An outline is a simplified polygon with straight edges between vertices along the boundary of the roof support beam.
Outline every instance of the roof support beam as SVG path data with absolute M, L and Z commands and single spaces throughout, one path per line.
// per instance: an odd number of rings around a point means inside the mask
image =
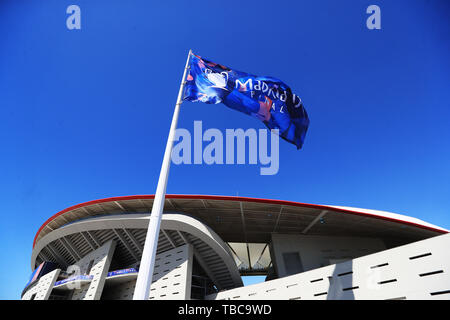
M 175 242 L 172 238 L 167 232 L 166 230 L 162 229 L 161 230 L 161 231 L 163 234 L 174 248 L 177 247 Z
M 61 244 L 68 252 L 72 258 L 76 261 L 80 260 L 79 259 L 79 258 L 76 254 L 70 247 L 66 242 L 64 237 L 60 237 L 59 240 Z
M 108 213 L 108 211 L 100 204 L 102 203 L 96 203 L 96 204 L 103 212 L 104 213 Z
M 241 265 L 237 263 L 237 261 L 238 261 L 242 263 L 242 261 L 239 256 L 236 252 L 227 241 L 226 244 L 232 253 L 233 258 L 237 266 Z M 236 258 L 237 260 L 236 262 Z
M 117 236 L 123 244 L 133 257 L 135 260 L 139 262 L 140 260 L 138 256 L 132 249 L 122 234 L 120 234 L 119 230 L 115 229 L 112 229 Z
M 82 255 L 77 248 L 70 239 L 71 238 L 65 237 L 64 239 L 71 249 L 72 250 L 73 250 L 76 255 L 77 255 L 79 259 L 78 259 L 79 261 L 82 257 Z
M 143 249 L 143 248 L 141 244 L 137 240 L 131 232 L 124 228 L 123 227 L 123 231 L 130 239 L 142 255 Z
M 279 214 L 278 215 L 273 231 L 274 232 L 275 232 L 278 226 L 281 215 L 282 215 L 283 205 L 281 205 Z
M 222 287 L 220 283 L 217 279 L 214 274 L 210 269 L 207 264 L 204 260 L 201 255 L 197 250 L 183 234 L 178 229 L 177 231 L 182 240 L 187 244 L 191 244 L 193 251 L 195 257 L 200 265 L 208 276 L 213 282 L 220 291 Z
M 42 255 L 46 260 L 47 261 L 55 261 L 59 264 L 61 264 L 56 257 L 48 248 L 43 248 L 39 254 L 40 255 Z M 45 250 L 47 253 L 44 255 Z
M 127 212 L 129 211 L 127 210 L 122 206 L 124 205 L 121 205 L 118 201 L 114 201 L 114 202 L 122 211 Z
M 43 251 L 45 250 L 41 250 L 41 252 L 39 254 L 42 258 L 44 261 L 50 261 L 53 259 L 49 259 L 49 256 Z
M 66 222 L 64 223 L 69 223 L 69 221 L 64 215 L 63 213 L 61 216 L 60 214 L 61 219 L 62 219 Z
M 327 213 L 327 210 L 322 210 L 320 214 L 302 231 L 302 234 L 306 234 L 317 222 L 318 221 Z
M 49 243 L 46 247 L 46 248 L 55 259 L 61 266 L 65 266 L 68 264 L 64 261 L 66 260 L 60 255 L 58 251 L 54 245 L 50 244 Z
M 151 208 L 148 207 L 146 203 L 147 202 L 145 202 L 141 199 L 139 199 L 139 201 L 143 206 L 144 207 L 151 213 Z
M 91 238 L 97 246 L 97 248 L 101 246 L 101 243 L 100 242 L 95 235 L 95 234 L 92 233 L 88 231 L 86 231 L 87 235 L 91 237 Z
M 177 231 L 177 232 L 180 237 L 184 242 L 185 244 L 189 244 L 190 243 L 184 235 L 178 230 Z
M 82 232 L 80 232 L 81 235 L 86 242 L 90 246 L 93 251 L 95 250 L 97 250 L 95 249 L 99 247 L 95 247 L 97 246 L 93 243 L 92 239 L 88 238 L 90 237 L 86 235 Z
M 259 262 L 259 261 L 263 255 L 265 251 L 268 246 L 268 244 L 266 244 L 263 248 L 260 255 L 259 256 L 255 263 L 255 264 Z
M 176 209 L 178 209 L 178 206 L 172 202 L 172 200 L 168 198 L 165 199 L 168 201 L 170 205 Z
M 246 228 L 244 212 L 243 208 L 242 201 L 239 202 L 240 204 L 241 217 L 243 228 L 244 237 L 246 244 L 247 252 L 249 264 L 249 269 L 252 270 L 252 265 L 250 257 L 250 253 L 249 246 L 247 238 Z

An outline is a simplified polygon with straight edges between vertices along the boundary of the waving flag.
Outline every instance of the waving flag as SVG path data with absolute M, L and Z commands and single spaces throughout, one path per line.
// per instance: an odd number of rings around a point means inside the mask
M 191 54 L 189 74 L 187 76 L 183 100 L 194 102 L 198 101 L 211 104 L 223 103 L 228 107 L 260 119 L 269 129 L 279 129 L 280 136 L 285 140 L 296 145 L 298 150 L 302 147 L 309 123 L 309 119 L 300 97 L 292 93 L 291 88 L 278 79 L 271 77 L 261 77 L 234 70 L 224 66 L 207 60 L 195 54 Z

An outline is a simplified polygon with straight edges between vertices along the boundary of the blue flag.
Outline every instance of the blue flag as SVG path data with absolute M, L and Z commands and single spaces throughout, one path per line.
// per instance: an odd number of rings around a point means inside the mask
M 219 64 L 212 62 L 192 53 L 190 63 L 190 69 L 186 81 L 184 96 L 183 100 L 194 102 L 198 101 L 211 104 L 223 103 L 228 107 L 260 119 L 270 129 L 279 129 L 279 135 L 285 140 L 296 145 L 298 150 L 302 147 L 309 123 L 309 118 L 300 98 L 294 94 L 288 86 L 278 79 L 271 77 L 261 77 L 234 70 Z

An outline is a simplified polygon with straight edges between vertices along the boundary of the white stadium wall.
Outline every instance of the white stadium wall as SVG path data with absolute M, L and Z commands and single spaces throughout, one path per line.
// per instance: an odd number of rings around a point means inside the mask
M 48 300 L 49 297 L 56 281 L 60 272 L 60 269 L 56 269 L 43 276 L 39 279 L 37 284 L 33 286 L 22 296 L 22 300 Z
M 108 276 L 108 272 L 117 242 L 111 240 L 104 245 L 77 261 L 70 269 L 77 271 L 78 275 L 66 279 L 64 283 L 54 286 L 61 270 L 57 269 L 43 276 L 23 294 L 22 300 L 48 300 L 53 289 L 66 292 L 72 292 L 66 297 L 73 300 L 131 300 L 134 293 L 137 273 L 126 273 Z M 193 264 L 193 250 L 192 245 L 186 244 L 156 255 L 152 286 L 149 299 L 160 300 L 189 300 L 191 296 L 191 284 Z M 79 274 L 84 278 L 80 280 Z
M 303 204 L 282 201 L 247 198 L 181 195 L 168 197 L 166 205 L 172 211 L 163 214 L 153 277 L 149 300 L 178 299 L 182 300 L 197 299 L 251 299 L 257 300 L 272 299 L 450 299 L 450 235 L 447 230 L 404 216 L 368 210 Z M 56 214 L 41 227 L 36 235 L 31 258 L 31 266 L 34 271 L 22 294 L 22 299 L 71 299 L 75 300 L 132 299 L 150 216 L 146 210 L 152 206 L 152 196 L 130 196 L 98 200 L 70 207 Z M 267 273 L 267 282 L 243 287 L 241 275 Z
M 242 299 L 251 300 L 278 299 L 291 300 L 304 299 L 308 300 L 345 299 L 450 299 L 450 234 L 445 234 L 406 245 L 332 265 L 290 276 L 262 283 L 234 289 L 207 296 L 206 298 L 212 300 L 237 300 Z
M 191 296 L 191 284 L 193 260 L 193 250 L 191 245 L 184 245 L 156 255 L 153 277 L 149 299 L 153 300 L 189 300 Z M 101 298 L 104 300 L 132 300 L 136 283 L 136 279 L 132 280 L 115 285 L 108 285 Z M 107 284 L 114 279 L 106 279 Z
M 184 245 L 165 252 L 164 252 L 156 256 L 155 261 L 155 266 L 149 299 L 162 300 L 167 300 L 190 299 L 191 295 L 191 286 L 193 259 L 193 250 L 191 245 Z
M 75 264 L 80 267 L 81 274 L 85 274 L 93 276 L 91 282 L 83 285 L 78 289 L 73 292 L 72 300 L 99 300 L 101 296 L 106 276 L 109 269 L 116 244 L 117 243 L 112 240 L 84 257 Z

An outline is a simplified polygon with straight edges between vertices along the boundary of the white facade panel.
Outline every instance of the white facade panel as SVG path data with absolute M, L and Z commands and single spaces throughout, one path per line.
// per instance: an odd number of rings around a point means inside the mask
M 60 272 L 60 269 L 56 269 L 41 277 L 36 284 L 32 287 L 22 296 L 22 300 L 48 300 L 49 297 Z
M 193 249 L 191 245 L 187 244 L 156 255 L 153 279 L 149 299 L 156 300 L 189 300 L 191 297 L 191 286 L 193 259 Z M 132 300 L 136 283 L 136 279 L 115 285 L 108 285 L 101 299 L 110 300 Z
M 111 240 L 99 248 L 85 256 L 75 264 L 80 268 L 81 274 L 85 274 L 93 276 L 92 281 L 89 283 L 82 285 L 79 289 L 75 289 L 72 296 L 72 300 L 99 300 L 102 294 L 104 284 L 116 245 L 115 241 Z
M 446 234 L 365 256 L 341 263 L 258 284 L 230 290 L 207 296 L 207 299 L 215 299 L 220 300 L 229 299 L 233 300 L 238 299 L 260 300 L 269 299 L 318 299 L 322 300 L 331 299 L 450 299 L 450 234 Z
M 192 268 L 193 262 L 193 254 L 192 245 L 187 244 L 162 253 L 156 256 L 153 277 L 149 299 L 162 300 L 183 300 L 190 299 L 191 293 Z

